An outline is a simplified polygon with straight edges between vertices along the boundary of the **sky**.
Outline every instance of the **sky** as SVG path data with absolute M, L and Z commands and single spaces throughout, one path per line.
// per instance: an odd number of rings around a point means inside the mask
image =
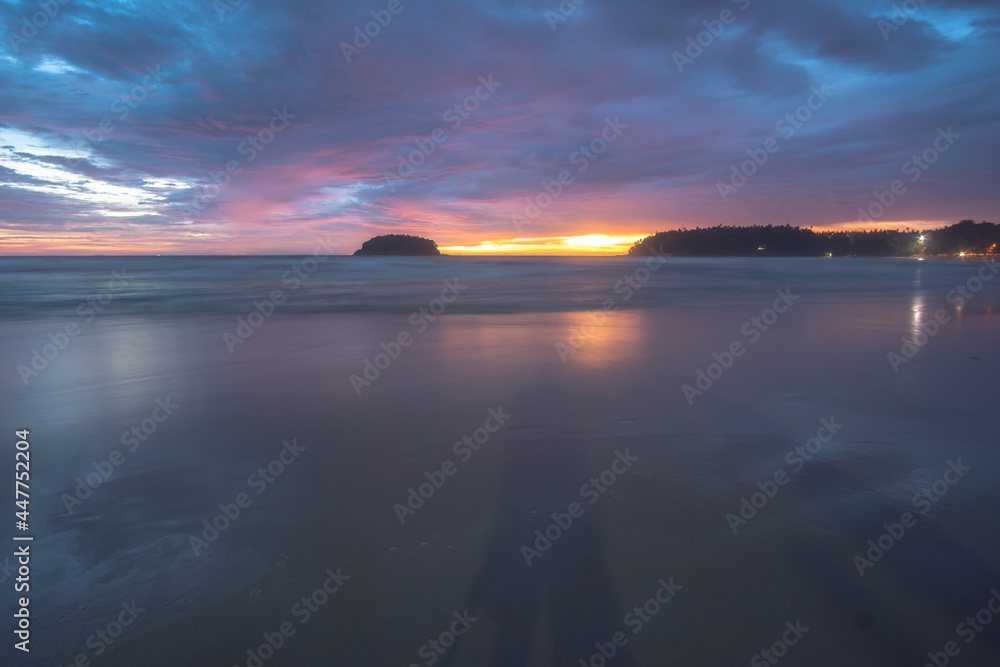
M 346 254 L 377 234 L 402 233 L 431 237 L 447 252 L 619 253 L 639 237 L 667 229 L 724 224 L 788 224 L 825 229 L 935 227 L 967 219 L 997 221 L 1000 198 L 1000 3 L 975 0 L 876 1 L 808 0 L 786 3 L 757 0 L 520 0 L 230 0 L 175 2 L 56 0 L 36 2 L 0 0 L 0 254 L 301 254 L 323 245 Z

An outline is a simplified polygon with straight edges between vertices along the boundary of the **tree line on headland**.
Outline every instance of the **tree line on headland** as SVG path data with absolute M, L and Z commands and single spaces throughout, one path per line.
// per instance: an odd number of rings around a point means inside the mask
M 420 237 L 403 234 L 388 234 L 374 237 L 363 243 L 361 248 L 353 253 L 354 256 L 437 256 L 441 254 L 435 241 Z
M 852 256 L 883 257 L 996 255 L 1000 250 L 1000 226 L 989 222 L 976 223 L 972 220 L 964 220 L 956 224 L 933 230 L 876 230 L 851 232 L 823 232 L 789 225 L 721 226 L 659 232 L 634 243 L 628 254 L 634 256 L 649 256 L 653 250 L 679 257 L 741 256 L 773 256 L 796 257 L 823 256 L 841 257 Z

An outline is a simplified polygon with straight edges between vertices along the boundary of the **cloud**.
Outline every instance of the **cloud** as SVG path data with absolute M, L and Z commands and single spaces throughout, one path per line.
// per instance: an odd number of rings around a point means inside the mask
M 957 0 L 924 4 L 885 39 L 877 21 L 892 15 L 892 3 L 810 0 L 790 6 L 756 2 L 584 2 L 553 30 L 545 13 L 559 9 L 556 0 L 409 2 L 368 40 L 354 40 L 386 3 L 244 2 L 220 17 L 209 2 L 170 2 L 157 5 L 73 0 L 26 42 L 0 56 L 0 83 L 6 94 L 0 114 L 0 224 L 5 230 L 87 229 L 103 247 L 153 248 L 158 239 L 176 251 L 306 252 L 319 230 L 342 240 L 346 252 L 374 233 L 413 232 L 456 246 L 517 235 L 510 218 L 564 169 L 574 169 L 573 153 L 597 137 L 607 117 L 618 117 L 631 125 L 535 222 L 534 237 L 630 233 L 694 224 L 783 222 L 828 225 L 853 222 L 857 208 L 944 124 L 960 128 L 964 138 L 892 211 L 894 221 L 996 217 L 994 156 L 1000 76 L 991 63 L 1000 25 L 994 3 Z M 838 91 L 729 202 L 720 200 L 715 184 L 775 131 L 775 122 L 802 105 L 812 87 L 826 84 Z M 725 11 L 734 17 L 680 73 L 673 58 Z M 473 96 L 483 75 L 503 83 L 453 127 L 446 114 Z M 435 146 L 410 176 L 390 184 L 386 177 L 430 140 Z M 5 32 L 18 33 L 36 3 L 6 3 Z M 266 134 L 275 108 L 295 114 L 284 131 Z M 235 160 L 237 169 L 215 195 L 205 198 Z M 149 69 L 162 73 L 162 81 L 149 87 Z M 359 50 L 346 61 L 345 42 Z M 447 136 L 438 143 L 430 137 L 440 128 Z M 244 149 L 255 136 L 263 149 Z

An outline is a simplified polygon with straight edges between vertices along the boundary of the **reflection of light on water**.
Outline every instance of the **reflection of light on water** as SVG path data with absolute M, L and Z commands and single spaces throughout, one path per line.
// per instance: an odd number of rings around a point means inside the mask
M 647 329 L 644 310 L 622 310 L 608 313 L 598 310 L 592 311 L 561 313 L 558 330 L 561 334 L 558 341 L 567 355 L 567 364 L 582 364 L 595 367 L 602 367 L 635 361 L 641 354 Z
M 920 326 L 922 319 L 925 306 L 925 297 L 921 292 L 914 295 L 911 307 L 912 315 L 912 332 L 915 336 L 920 330 Z
M 607 313 L 602 324 L 594 324 L 593 320 L 601 321 L 597 310 L 550 313 L 525 313 L 498 315 L 465 315 L 439 318 L 421 337 L 422 354 L 436 354 L 436 362 L 448 368 L 448 373 L 480 375 L 485 372 L 513 373 L 523 371 L 525 367 L 536 369 L 551 365 L 562 366 L 559 349 L 566 350 L 566 367 L 609 368 L 617 364 L 635 362 L 641 357 L 648 327 L 645 311 L 637 309 Z
M 152 410 L 156 397 L 179 396 L 170 390 L 183 375 L 189 359 L 205 348 L 204 357 L 213 358 L 217 351 L 186 343 L 186 338 L 195 338 L 189 333 L 183 339 L 177 332 L 184 329 L 181 324 L 166 322 L 144 322 L 131 318 L 117 318 L 107 310 L 99 315 L 91 322 L 82 317 L 76 320 L 83 333 L 73 338 L 43 372 L 45 381 L 58 390 L 58 400 L 46 401 L 45 423 L 70 429 L 91 423 L 96 415 L 123 421 Z

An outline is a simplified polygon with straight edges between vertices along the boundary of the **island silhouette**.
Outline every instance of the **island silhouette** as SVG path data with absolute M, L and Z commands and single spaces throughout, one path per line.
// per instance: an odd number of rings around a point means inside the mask
M 396 234 L 375 236 L 363 243 L 361 248 L 353 253 L 353 256 L 440 256 L 441 254 L 435 241 L 417 236 Z

